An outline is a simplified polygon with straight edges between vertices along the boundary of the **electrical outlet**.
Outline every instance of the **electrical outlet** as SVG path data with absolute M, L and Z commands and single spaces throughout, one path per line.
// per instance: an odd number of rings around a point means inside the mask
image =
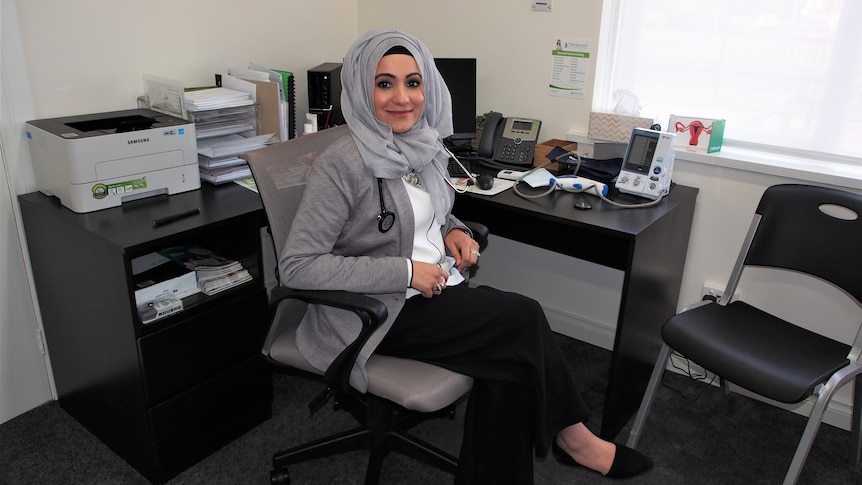
M 540 1 L 531 1 L 531 11 L 548 12 L 552 12 L 552 0 L 542 0 Z
M 702 301 L 705 296 L 711 296 L 716 298 L 717 301 L 723 295 L 724 287 L 710 282 L 707 282 L 702 286 L 701 299 Z M 740 294 L 739 291 L 736 291 L 733 296 L 733 300 L 739 299 Z
M 704 297 L 709 296 L 714 297 L 716 300 L 722 296 L 723 292 L 723 288 L 721 288 L 717 285 L 710 283 L 704 283 L 701 294 L 701 301 Z

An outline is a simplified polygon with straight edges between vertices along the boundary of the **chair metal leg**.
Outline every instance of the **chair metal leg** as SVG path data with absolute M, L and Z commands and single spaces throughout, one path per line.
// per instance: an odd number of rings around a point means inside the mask
M 368 431 L 360 426 L 353 429 L 279 452 L 273 456 L 273 467 L 277 469 L 293 464 L 366 448 L 369 437 Z
M 388 450 L 385 448 L 384 439 L 378 436 L 372 436 L 371 439 L 370 453 L 366 471 L 364 485 L 378 485 L 380 481 L 380 477 L 382 473 L 383 462 Z
M 638 442 L 645 420 L 653 401 L 662 377 L 670 355 L 671 349 L 667 344 L 663 343 L 660 351 L 641 404 L 630 432 L 627 444 L 630 448 L 635 448 Z
M 368 446 L 370 453 L 364 485 L 377 485 L 381 478 L 384 459 L 392 450 L 428 464 L 436 468 L 455 474 L 458 466 L 456 458 L 431 444 L 410 435 L 405 431 L 422 421 L 428 420 L 427 416 L 411 414 L 403 415 L 395 413 L 393 407 L 389 404 L 373 400 L 368 407 Z
M 385 457 L 393 450 L 455 475 L 458 467 L 457 458 L 439 448 L 409 434 L 408 430 L 417 424 L 432 418 L 451 415 L 455 404 L 434 413 L 402 413 L 396 405 L 381 399 L 370 396 L 362 405 L 353 405 L 351 400 L 345 401 L 344 409 L 350 411 L 352 415 L 365 425 L 276 453 L 273 457 L 273 471 L 270 476 L 273 485 L 289 485 L 290 481 L 288 466 L 297 463 L 331 456 L 350 451 L 365 449 L 369 450 L 369 458 L 366 470 L 364 485 L 379 485 Z
M 862 374 L 855 376 L 854 384 L 851 426 L 851 463 L 857 467 L 862 461 Z
M 723 392 L 725 397 L 728 397 L 730 394 L 729 384 L 727 380 L 719 376 L 718 379 L 719 379 L 720 387 Z
M 784 480 L 783 485 L 794 485 L 797 481 L 821 423 L 826 410 L 835 392 L 850 380 L 859 381 L 859 377 L 862 370 L 859 365 L 851 364 L 833 375 L 821 389 L 806 425 L 799 443 Z M 854 405 L 854 420 L 856 414 Z
M 392 432 L 387 437 L 387 446 L 392 450 L 413 458 L 417 460 L 428 464 L 436 468 L 453 474 L 457 474 L 458 462 L 456 457 L 429 443 L 414 436 L 404 433 Z

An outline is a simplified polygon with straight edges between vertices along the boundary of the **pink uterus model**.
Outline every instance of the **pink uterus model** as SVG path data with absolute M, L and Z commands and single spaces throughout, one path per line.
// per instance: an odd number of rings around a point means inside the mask
M 688 131 L 690 136 L 689 141 L 689 145 L 693 146 L 697 146 L 699 142 L 699 136 L 703 133 L 711 134 L 712 129 L 712 125 L 706 126 L 699 120 L 694 120 L 688 126 L 678 121 L 675 124 L 675 128 L 676 132 L 683 132 Z

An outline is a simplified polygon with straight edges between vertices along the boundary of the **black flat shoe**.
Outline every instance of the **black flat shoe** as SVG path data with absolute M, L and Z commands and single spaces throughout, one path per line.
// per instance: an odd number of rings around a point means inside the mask
M 628 447 L 615 444 L 616 450 L 615 456 L 611 467 L 608 473 L 604 476 L 616 479 L 626 479 L 643 473 L 653 468 L 654 464 L 652 460 L 644 455 Z M 587 468 L 577 462 L 554 441 L 552 445 L 552 451 L 555 458 L 559 463 L 569 466 Z

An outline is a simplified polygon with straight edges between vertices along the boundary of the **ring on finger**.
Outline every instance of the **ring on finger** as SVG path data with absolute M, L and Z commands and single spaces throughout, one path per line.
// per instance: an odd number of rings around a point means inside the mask
M 470 254 L 475 255 L 477 257 L 481 256 L 481 253 L 477 250 L 470 250 Z

